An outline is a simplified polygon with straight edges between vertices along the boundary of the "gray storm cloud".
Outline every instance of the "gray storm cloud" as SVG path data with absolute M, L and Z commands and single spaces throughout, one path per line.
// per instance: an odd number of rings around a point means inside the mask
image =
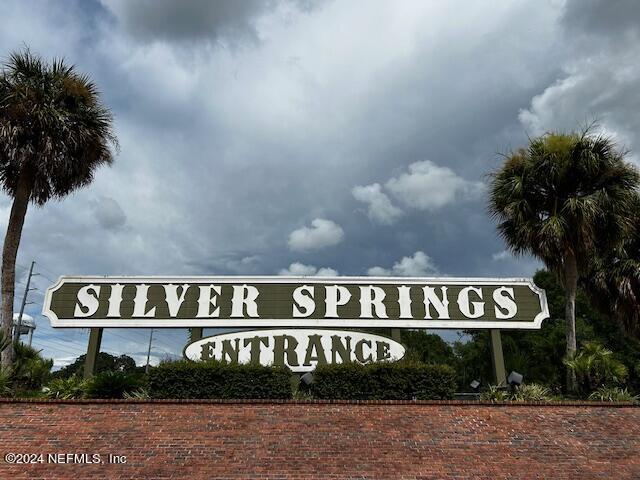
M 126 224 L 126 215 L 125 213 L 117 201 L 112 198 L 106 197 L 101 197 L 91 202 L 91 206 L 97 221 L 105 230 L 115 230 L 120 228 Z
M 263 0 L 219 0 L 215 1 L 199 0 L 174 1 L 170 0 L 142 0 L 133 2 L 125 0 L 103 0 L 104 5 L 113 12 L 126 30 L 142 40 L 193 41 L 203 39 L 216 39 L 222 36 L 235 37 L 256 37 L 254 22 L 257 16 L 274 5 L 275 1 Z
M 0 2 L 0 43 L 6 51 L 26 45 L 47 57 L 64 56 L 93 78 L 114 110 L 121 151 L 112 168 L 98 171 L 94 184 L 71 197 L 28 212 L 18 261 L 24 268 L 35 258 L 51 280 L 61 274 L 195 275 L 200 274 L 317 274 L 328 268 L 345 275 L 365 275 L 370 269 L 393 274 L 441 272 L 458 276 L 530 276 L 540 264 L 530 259 L 492 259 L 505 248 L 486 213 L 486 193 L 480 185 L 501 160 L 495 153 L 523 145 L 528 135 L 552 128 L 571 128 L 586 119 L 600 118 L 602 127 L 632 150 L 638 150 L 638 28 L 640 20 L 636 2 L 436 2 L 340 1 L 316 2 L 311 9 L 298 2 L 123 2 L 112 0 L 61 3 L 17 0 Z M 83 352 L 85 338 L 71 331 L 51 331 L 42 321 L 43 338 L 64 338 L 63 351 L 47 350 L 60 357 Z M 158 349 L 179 352 L 186 332 L 161 332 Z M 137 344 L 149 337 L 140 332 L 105 333 L 105 348 L 119 348 L 124 334 Z M 313 219 L 328 220 L 337 227 L 313 226 Z M 0 197 L 0 212 L 9 212 L 9 198 Z M 99 198 L 113 199 L 90 209 L 86 205 Z M 45 289 L 50 280 L 37 276 L 38 288 Z M 29 313 L 36 316 L 41 305 L 33 304 Z

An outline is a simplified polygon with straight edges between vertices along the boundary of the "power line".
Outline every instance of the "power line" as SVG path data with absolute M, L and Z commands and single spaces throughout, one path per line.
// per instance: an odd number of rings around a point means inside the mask
M 43 270 L 47 272 L 51 275 L 55 277 L 57 274 L 50 270 L 40 263 L 37 263 L 38 267 L 38 271 L 39 270 Z M 55 283 L 55 280 L 53 280 L 47 276 L 43 274 L 39 271 L 39 273 L 49 280 Z
M 176 347 L 164 342 L 162 339 L 158 338 L 158 334 L 154 337 L 154 341 L 160 344 L 165 346 L 167 348 L 172 349 L 176 348 Z
M 78 352 L 52 344 L 47 341 L 43 341 L 41 340 L 36 343 L 35 341 L 32 348 L 37 348 L 41 346 L 50 350 L 52 350 L 64 353 L 75 356 L 79 356 Z
M 52 351 L 69 355 L 77 358 L 86 353 L 86 345 L 75 342 L 50 338 L 44 339 L 34 339 L 34 348 L 45 348 Z M 157 337 L 154 337 L 153 342 L 153 350 L 160 354 L 167 355 L 171 357 L 177 355 L 175 352 L 168 350 L 157 344 Z M 116 337 L 126 341 L 131 341 L 131 339 L 111 330 L 105 330 L 104 331 Z M 143 332 L 137 331 L 131 331 L 130 334 L 143 335 Z M 116 349 L 121 354 L 126 354 L 129 352 L 123 352 Z M 133 341 L 137 343 L 143 343 L 137 339 Z M 146 336 L 143 341 L 147 341 Z M 173 349 L 165 344 L 168 348 Z
M 166 343 L 156 335 L 154 337 L 154 345 L 158 343 L 169 349 L 174 349 L 177 348 Z M 147 336 L 145 333 L 138 331 L 129 331 L 128 334 L 131 335 L 140 335 L 141 341 L 147 342 Z M 136 341 L 132 339 L 124 337 L 125 336 L 120 335 L 112 330 L 104 330 L 107 332 L 125 340 L 130 341 Z
M 67 349 L 77 349 L 83 352 L 86 348 L 84 345 L 68 341 L 65 342 L 58 340 L 50 338 L 47 338 L 43 340 L 38 340 L 42 342 L 44 341 L 49 342 L 53 344 L 55 344 Z
M 75 348 L 82 350 L 86 348 L 84 344 L 77 342 L 70 341 L 66 341 L 50 338 L 45 339 L 45 341 L 48 341 L 53 342 L 62 346 L 66 348 L 66 347 Z
M 105 332 L 107 332 L 117 337 L 127 341 L 131 341 L 131 339 L 127 338 L 112 331 L 109 331 L 105 330 Z M 161 348 L 156 345 L 156 349 L 162 351 L 167 354 L 174 355 L 174 353 Z M 142 334 L 142 332 L 130 332 L 133 333 L 138 333 Z M 145 337 L 144 341 L 146 342 L 147 340 Z M 156 340 L 154 337 L 154 345 Z M 169 347 L 167 348 L 171 348 L 173 347 Z
M 46 279 L 50 282 L 52 283 L 56 283 L 56 280 L 51 279 L 51 278 L 40 271 L 38 271 L 38 275 Z M 38 266 L 39 266 L 39 264 L 35 264 Z M 37 271 L 37 268 L 36 269 Z

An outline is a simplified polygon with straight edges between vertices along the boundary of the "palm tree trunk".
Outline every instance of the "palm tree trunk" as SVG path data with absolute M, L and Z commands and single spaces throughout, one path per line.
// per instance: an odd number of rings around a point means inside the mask
M 577 263 L 575 256 L 571 252 L 565 260 L 565 270 L 564 275 L 566 295 L 565 311 L 566 333 L 566 350 L 567 358 L 571 358 L 575 353 L 577 349 L 575 321 L 575 304 L 578 278 Z M 570 392 L 575 389 L 575 375 L 569 368 L 567 371 L 567 390 Z
M 3 247 L 1 280 L 2 298 L 2 319 L 1 328 L 6 338 L 12 338 L 11 334 L 13 318 L 13 310 L 15 283 L 15 264 L 25 217 L 32 190 L 33 182 L 32 177 L 26 172 L 22 172 L 19 178 L 11 210 Z M 11 369 L 14 354 L 12 341 L 2 353 L 2 369 Z

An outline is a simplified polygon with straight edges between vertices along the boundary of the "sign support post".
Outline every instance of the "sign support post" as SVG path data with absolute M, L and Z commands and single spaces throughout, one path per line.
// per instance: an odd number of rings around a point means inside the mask
M 391 331 L 391 337 L 394 341 L 401 342 L 401 333 L 399 328 L 392 328 Z
M 193 327 L 189 329 L 190 341 L 193 342 L 199 340 L 203 338 L 203 328 L 202 328 Z
M 506 385 L 506 372 L 502 347 L 501 336 L 500 330 L 496 329 L 490 329 L 490 343 L 494 376 L 497 385 Z
M 95 374 L 95 370 L 103 332 L 103 328 L 91 328 L 90 331 L 87 353 L 85 358 L 84 373 L 83 377 L 87 379 L 91 377 Z

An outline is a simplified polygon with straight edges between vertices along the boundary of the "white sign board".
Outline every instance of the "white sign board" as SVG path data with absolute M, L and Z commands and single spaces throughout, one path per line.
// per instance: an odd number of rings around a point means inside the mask
M 316 329 L 264 329 L 220 334 L 198 340 L 188 345 L 183 352 L 186 358 L 196 361 L 216 360 L 240 363 L 258 363 L 262 365 L 276 365 L 287 366 L 294 372 L 305 372 L 314 370 L 317 364 L 352 362 L 366 364 L 374 362 L 399 360 L 405 355 L 405 349 L 401 344 L 386 337 L 363 332 Z
M 50 320 L 53 327 L 276 327 L 357 328 L 368 327 L 480 329 L 538 329 L 549 315 L 544 291 L 535 286 L 531 279 L 452 278 L 318 277 L 62 277 L 46 291 L 43 312 Z

